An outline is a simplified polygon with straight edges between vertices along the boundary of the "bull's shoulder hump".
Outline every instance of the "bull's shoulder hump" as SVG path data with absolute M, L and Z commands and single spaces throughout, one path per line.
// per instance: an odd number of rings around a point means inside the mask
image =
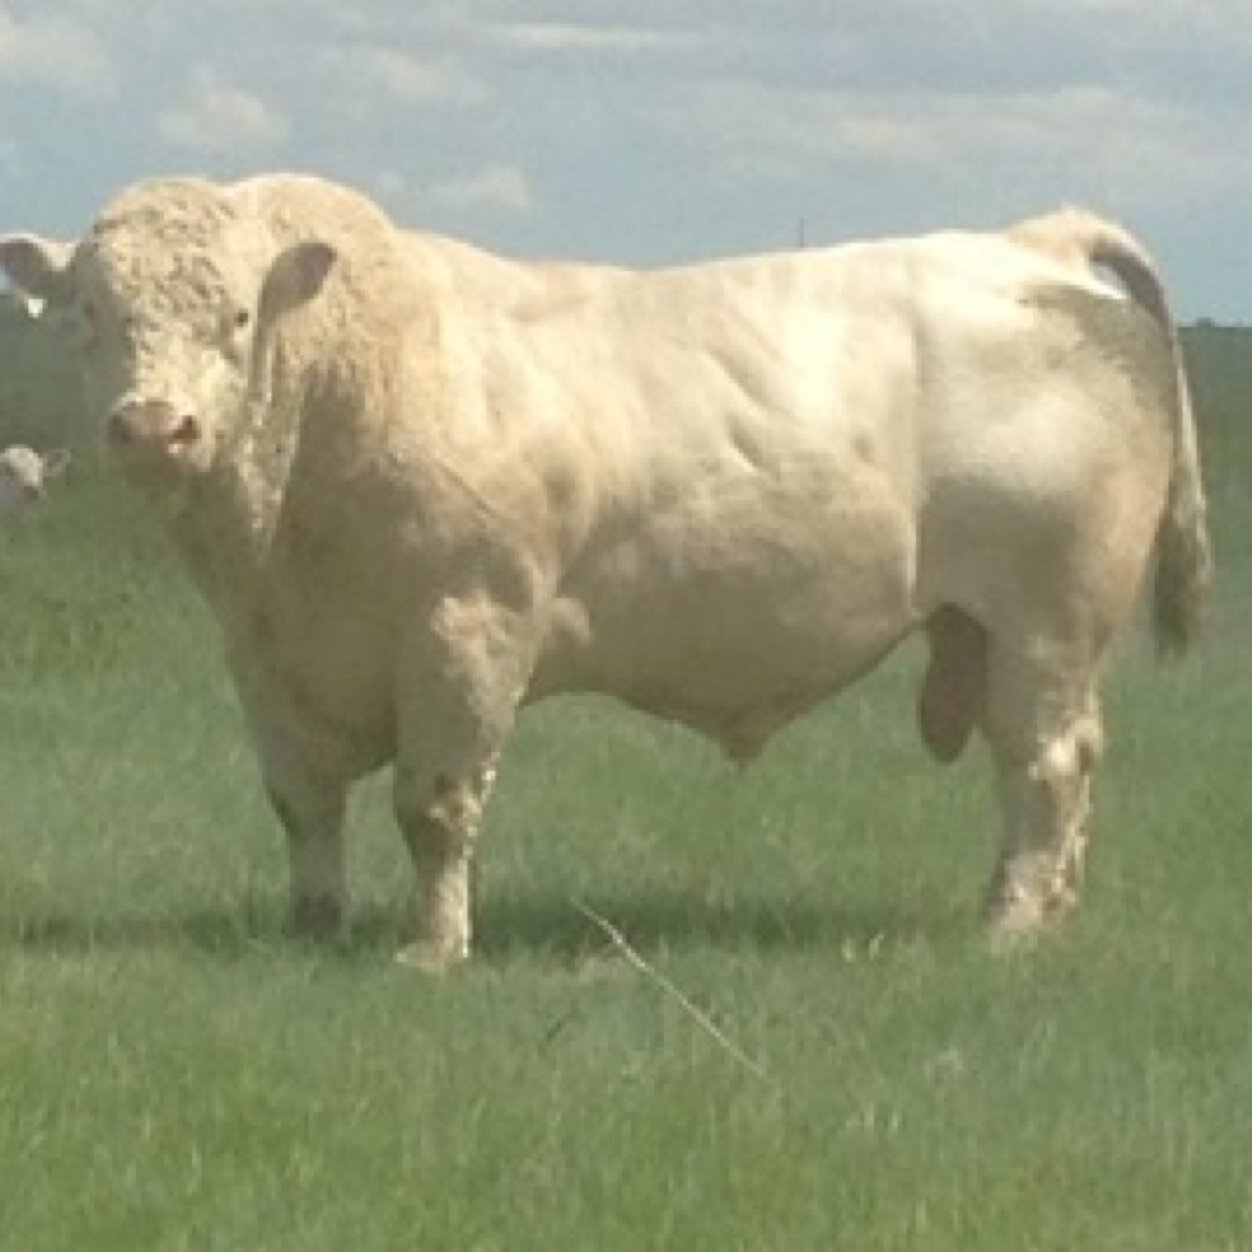
M 443 234 L 409 230 L 402 232 L 402 247 L 421 283 L 436 296 L 484 319 L 534 322 L 565 313 L 609 291 L 630 273 L 619 267 L 578 262 L 520 259 L 487 250 Z

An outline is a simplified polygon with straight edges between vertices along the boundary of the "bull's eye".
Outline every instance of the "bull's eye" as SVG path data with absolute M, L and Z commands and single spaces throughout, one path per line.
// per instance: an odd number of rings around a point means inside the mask
M 235 312 L 233 316 L 233 326 L 236 331 L 240 331 L 247 328 L 251 320 L 251 312 L 248 308 L 240 306 Z

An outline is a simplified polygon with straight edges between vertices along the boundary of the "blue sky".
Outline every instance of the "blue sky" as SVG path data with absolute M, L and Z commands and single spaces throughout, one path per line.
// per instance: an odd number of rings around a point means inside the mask
M 81 230 L 112 191 L 137 178 L 180 171 L 230 177 L 273 168 L 313 170 L 357 184 L 402 220 L 515 253 L 656 265 L 717 255 L 959 225 L 994 226 L 1059 203 L 1084 203 L 1125 221 L 1150 244 L 1168 278 L 1179 317 L 1252 322 L 1247 218 L 1252 207 L 1252 25 L 1243 0 L 576 0 L 525 3 L 490 0 L 0 0 L 0 229 L 31 228 L 68 236 Z

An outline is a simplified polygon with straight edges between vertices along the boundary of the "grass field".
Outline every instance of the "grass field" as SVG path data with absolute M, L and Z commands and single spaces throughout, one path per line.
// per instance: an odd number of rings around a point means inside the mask
M 1029 954 L 994 958 L 981 943 L 976 908 L 995 848 L 990 776 L 978 752 L 948 771 L 930 764 L 912 729 L 918 653 L 906 653 L 779 741 L 756 770 L 739 777 L 703 742 L 595 701 L 559 702 L 530 712 L 508 758 L 483 840 L 477 961 L 449 979 L 429 982 L 389 961 L 409 868 L 388 819 L 384 779 L 365 787 L 353 806 L 354 922 L 338 946 L 318 949 L 283 936 L 285 869 L 279 832 L 264 805 L 209 624 L 139 506 L 84 454 L 58 497 L 0 533 L 5 645 L 0 650 L 0 1247 L 7 1252 L 629 1249 L 1235 1252 L 1252 1246 L 1252 775 L 1252 501 L 1252 337 L 1210 329 L 1192 338 L 1222 579 L 1214 624 L 1202 649 L 1181 668 L 1158 670 L 1141 638 L 1121 648 L 1108 685 L 1110 748 L 1097 795 L 1100 835 L 1084 905 L 1067 931 Z M 655 977 L 625 961 L 576 902 L 618 926 Z M 678 986 L 753 1063 L 741 1061 L 664 988 Z

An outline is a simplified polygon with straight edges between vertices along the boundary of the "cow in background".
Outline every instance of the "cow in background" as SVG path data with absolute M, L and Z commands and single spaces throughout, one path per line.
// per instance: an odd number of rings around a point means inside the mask
M 13 445 L 0 452 L 0 515 L 16 512 L 45 495 L 47 483 L 62 473 L 71 458 L 67 449 L 56 449 L 42 454 L 24 445 Z

